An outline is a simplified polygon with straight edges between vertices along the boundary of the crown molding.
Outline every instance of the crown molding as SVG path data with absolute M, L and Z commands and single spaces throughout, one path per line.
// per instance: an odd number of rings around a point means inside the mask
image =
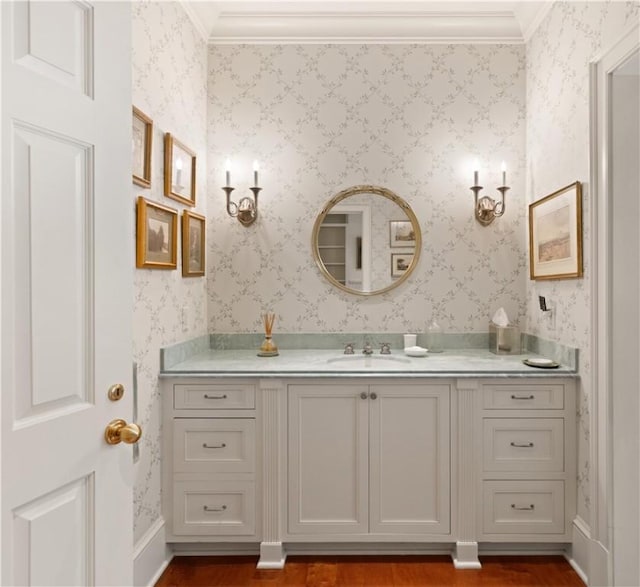
M 522 34 L 524 43 L 528 43 L 531 38 L 548 14 L 557 0 L 544 0 L 540 5 L 536 11 L 532 13 L 526 21 L 520 20 L 523 29 Z
M 186 0 L 178 0 L 179 5 L 180 5 L 191 21 L 197 31 L 201 37 L 207 43 L 209 39 L 209 33 L 205 24 L 201 16 L 195 11 L 193 6 L 193 2 Z
M 261 43 L 438 43 L 462 42 L 522 43 L 520 30 L 512 15 L 505 12 L 451 13 L 417 12 L 375 13 L 363 12 L 312 12 L 246 13 L 221 13 L 208 39 L 208 44 Z
M 553 5 L 554 0 L 488 1 L 476 1 L 452 0 L 445 2 L 434 0 L 396 0 L 392 2 L 379 0 L 354 0 L 350 2 L 335 0 L 263 0 L 259 2 L 248 0 L 179 0 L 185 11 L 208 44 L 215 45 L 246 44 L 439 44 L 458 43 L 481 44 L 523 44 L 530 38 Z

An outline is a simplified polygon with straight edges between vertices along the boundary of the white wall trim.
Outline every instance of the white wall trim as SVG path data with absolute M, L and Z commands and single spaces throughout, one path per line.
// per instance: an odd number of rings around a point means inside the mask
M 565 554 L 565 557 L 567 561 L 585 585 L 588 585 L 588 577 L 579 565 L 575 561 L 572 556 L 571 558 Z
M 147 531 L 135 545 L 133 551 L 134 585 L 137 587 L 143 587 L 148 586 L 153 587 L 172 559 L 174 554 L 166 542 L 165 533 L 165 521 L 161 516 Z
M 523 45 L 522 37 L 443 37 L 439 38 L 423 37 L 371 37 L 367 36 L 359 37 L 333 37 L 329 36 L 315 37 L 267 37 L 237 36 L 221 38 L 216 36 L 208 38 L 208 46 L 219 46 L 243 44 L 248 45 L 316 45 L 335 44 L 348 45 L 352 44 L 365 45 L 431 45 L 472 44 L 480 45 L 489 44 L 508 44 Z
M 196 13 L 190 3 L 185 0 L 178 0 L 178 2 L 185 12 L 191 21 L 197 31 L 201 37 L 203 41 L 207 42 L 208 34 L 204 24 L 200 18 Z
M 591 532 L 592 550 L 599 556 L 591 558 L 589 573 L 592 581 L 604 580 L 604 584 L 611 584 L 613 577 L 611 526 L 613 522 L 612 498 L 613 494 L 612 450 L 611 365 L 610 351 L 612 343 L 610 334 L 611 304 L 610 286 L 611 280 L 611 208 L 611 179 L 608 167 L 610 158 L 608 138 L 610 132 L 608 79 L 610 74 L 638 47 L 639 25 L 634 25 L 624 32 L 614 44 L 603 51 L 590 65 L 590 194 L 593 204 L 590 208 L 591 244 L 592 271 L 591 290 L 592 305 L 591 360 L 592 367 L 591 384 L 592 393 L 590 431 L 590 489 L 592 509 Z
M 312 7 L 301 2 L 289 3 L 285 6 L 261 6 L 256 9 L 256 3 L 246 8 L 241 6 L 233 10 L 207 11 L 197 5 L 191 10 L 195 17 L 199 16 L 203 27 L 207 30 L 208 43 L 212 45 L 223 44 L 315 44 L 337 43 L 344 44 L 356 43 L 360 44 L 485 43 L 524 43 L 521 27 L 513 12 L 508 10 L 426 10 L 415 5 L 400 5 L 397 9 L 393 5 L 361 4 L 356 9 L 353 5 L 342 10 L 337 10 L 326 5 Z
M 545 0 L 545 3 L 541 6 L 533 19 L 528 24 L 523 32 L 524 43 L 527 44 L 542 23 L 555 3 L 555 0 Z
M 588 572 L 590 560 L 591 544 L 591 532 L 588 524 L 580 516 L 576 516 L 573 522 L 573 539 L 571 553 L 565 553 L 565 558 L 576 572 L 584 583 L 588 585 Z

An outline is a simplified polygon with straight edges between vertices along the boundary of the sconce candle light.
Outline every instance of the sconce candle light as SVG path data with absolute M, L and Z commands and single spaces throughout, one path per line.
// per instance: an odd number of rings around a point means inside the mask
M 503 161 L 501 166 L 502 176 L 502 185 L 496 189 L 500 192 L 500 200 L 497 201 L 488 196 L 478 197 L 479 192 L 484 188 L 479 185 L 479 164 L 476 159 L 474 166 L 474 184 L 470 189 L 474 192 L 475 208 L 475 219 L 484 226 L 491 224 L 495 218 L 503 215 L 506 207 L 505 194 L 510 188 L 506 186 L 506 165 Z
M 226 194 L 226 201 L 227 213 L 232 217 L 236 217 L 243 226 L 249 226 L 257 219 L 258 213 L 258 195 L 262 188 L 258 187 L 258 176 L 259 166 L 257 161 L 254 161 L 253 169 L 254 171 L 254 186 L 249 188 L 253 194 L 253 198 L 246 196 L 240 199 L 238 204 L 232 201 L 230 195 L 235 188 L 230 186 L 231 172 L 231 162 L 228 158 L 226 161 L 226 185 L 222 188 Z

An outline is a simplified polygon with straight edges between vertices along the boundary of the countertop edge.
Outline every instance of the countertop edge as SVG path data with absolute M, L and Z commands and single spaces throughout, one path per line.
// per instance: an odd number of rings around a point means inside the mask
M 289 371 L 253 372 L 229 371 L 161 371 L 159 377 L 163 379 L 172 378 L 214 378 L 218 379 L 235 378 L 258 379 L 272 379 L 276 378 L 301 379 L 313 378 L 350 379 L 388 378 L 397 379 L 422 379 L 431 378 L 454 379 L 521 378 L 579 378 L 579 373 L 575 371 L 559 370 L 534 370 L 530 372 L 515 371 L 477 372 L 463 372 L 447 371 L 411 373 L 412 372 L 368 371 L 329 372 L 325 371 L 293 372 Z

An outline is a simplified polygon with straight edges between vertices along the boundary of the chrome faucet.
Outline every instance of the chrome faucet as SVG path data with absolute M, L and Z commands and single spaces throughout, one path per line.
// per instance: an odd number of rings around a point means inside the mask
M 365 342 L 364 348 L 362 352 L 366 355 L 371 355 L 373 354 L 373 350 L 369 342 Z
M 388 355 L 391 354 L 390 345 L 390 343 L 382 342 L 384 343 L 381 343 L 380 342 L 381 346 L 380 354 L 384 355 Z
M 344 353 L 346 355 L 350 355 L 354 354 L 354 344 L 356 343 L 347 343 L 345 344 Z

